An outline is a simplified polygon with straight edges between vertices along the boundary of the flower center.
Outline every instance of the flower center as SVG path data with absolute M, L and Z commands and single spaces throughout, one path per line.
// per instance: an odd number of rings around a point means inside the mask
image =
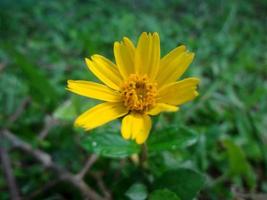
M 147 111 L 153 107 L 155 105 L 156 101 L 157 92 L 156 83 L 151 82 L 148 78 L 147 75 L 140 76 L 135 74 L 131 74 L 128 79 L 128 80 L 123 83 L 122 88 L 122 96 L 123 102 L 126 107 L 129 111 L 133 111 L 139 113 L 143 113 Z

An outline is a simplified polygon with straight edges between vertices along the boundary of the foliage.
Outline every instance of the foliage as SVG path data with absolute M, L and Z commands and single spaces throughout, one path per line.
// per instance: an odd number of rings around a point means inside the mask
M 95 153 L 100 157 L 85 176 L 84 181 L 99 193 L 108 192 L 115 199 L 183 200 L 198 199 L 240 199 L 242 195 L 267 194 L 267 145 L 266 140 L 267 114 L 267 61 L 266 0 L 250 1 L 211 1 L 160 0 L 150 1 L 106 1 L 94 0 L 90 1 L 72 0 L 66 1 L 2 0 L 0 6 L 0 126 L 10 130 L 29 144 L 50 154 L 54 162 L 74 173 L 80 172 L 89 154 Z M 88 133 L 73 127 L 73 121 L 78 114 L 97 103 L 71 94 L 65 90 L 67 79 L 96 80 L 90 72 L 84 73 L 85 64 L 83 59 L 96 53 L 112 58 L 112 46 L 114 41 L 126 36 L 135 39 L 142 31 L 157 31 L 161 37 L 162 55 L 180 44 L 184 44 L 197 55 L 186 75 L 201 77 L 200 94 L 196 101 L 181 107 L 180 112 L 163 114 L 153 119 L 155 123 L 147 143 L 148 156 L 145 162 L 137 154 L 142 152 L 142 148 L 134 143 L 122 140 L 118 120 Z M 14 150 L 9 153 L 12 163 L 12 167 L 20 193 L 26 199 L 54 180 L 55 175 L 33 160 L 30 156 Z M 77 190 L 67 183 L 60 182 L 38 194 L 32 199 L 78 199 L 82 198 Z M 0 173 L 0 199 L 10 199 L 7 183 L 4 177 L 4 173 Z M 15 115 L 21 107 L 25 108 L 14 122 Z M 103 184 L 107 189 L 103 190 Z

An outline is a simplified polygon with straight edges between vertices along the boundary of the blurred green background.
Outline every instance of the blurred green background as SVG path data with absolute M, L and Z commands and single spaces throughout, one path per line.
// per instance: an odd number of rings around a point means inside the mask
M 74 173 L 80 170 L 92 152 L 100 156 L 84 179 L 86 183 L 99 193 L 103 193 L 99 179 L 113 199 L 171 199 L 189 200 L 193 198 L 206 200 L 213 199 L 266 199 L 267 187 L 267 29 L 267 1 L 263 0 L 212 1 L 162 0 L 108 1 L 94 0 L 90 1 L 76 0 L 62 1 L 0 0 L 0 126 L 13 132 L 16 136 L 37 148 L 50 154 L 56 164 Z M 196 57 L 184 77 L 193 75 L 201 78 L 200 96 L 194 101 L 183 106 L 178 113 L 164 114 L 154 118 L 154 126 L 149 139 L 148 147 L 149 153 L 145 169 L 141 168 L 136 157 L 130 157 L 141 150 L 133 143 L 123 141 L 120 136 L 119 120 L 94 130 L 89 134 L 72 126 L 76 116 L 98 102 L 71 94 L 65 90 L 67 79 L 97 80 L 88 70 L 83 59 L 96 53 L 101 54 L 113 60 L 113 42 L 127 36 L 135 41 L 143 31 L 158 32 L 161 38 L 162 55 L 179 45 L 184 44 L 192 51 L 196 53 Z M 55 174 L 38 163 L 32 157 L 11 148 L 8 152 L 19 192 L 24 199 L 83 199 L 80 193 L 69 183 L 62 181 L 42 192 L 42 188 L 56 178 Z M 10 195 L 2 167 L 0 173 L 0 199 L 10 199 Z M 154 192 L 157 188 L 164 188 L 166 190 Z M 1 145 L 8 143 L 2 138 Z

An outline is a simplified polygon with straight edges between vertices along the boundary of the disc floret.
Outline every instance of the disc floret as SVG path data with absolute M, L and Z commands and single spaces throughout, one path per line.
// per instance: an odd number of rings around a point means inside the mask
M 150 81 L 147 75 L 143 75 L 131 74 L 128 79 L 122 86 L 122 99 L 125 107 L 130 111 L 138 113 L 144 113 L 153 108 L 156 102 L 157 90 L 156 83 Z

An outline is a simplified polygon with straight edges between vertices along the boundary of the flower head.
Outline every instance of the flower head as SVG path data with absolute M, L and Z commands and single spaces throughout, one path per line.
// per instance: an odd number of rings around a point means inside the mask
M 74 93 L 91 98 L 97 99 L 105 102 L 94 107 L 85 112 L 76 119 L 75 125 L 82 127 L 87 130 L 95 128 L 123 116 L 121 130 L 123 138 L 135 140 L 139 144 L 144 143 L 148 137 L 151 127 L 151 116 L 159 114 L 161 112 L 174 112 L 178 110 L 180 105 L 194 99 L 198 94 L 196 90 L 199 79 L 195 78 L 187 78 L 181 81 L 177 81 L 183 74 L 193 60 L 194 54 L 186 50 L 185 46 L 179 46 L 162 58 L 160 58 L 160 41 L 158 33 L 144 33 L 141 34 L 136 48 L 130 39 L 124 37 L 122 41 L 114 43 L 114 52 L 116 64 L 101 55 L 93 55 L 90 59 L 86 57 L 86 64 L 90 70 L 103 84 L 87 81 L 68 80 L 68 90 Z

